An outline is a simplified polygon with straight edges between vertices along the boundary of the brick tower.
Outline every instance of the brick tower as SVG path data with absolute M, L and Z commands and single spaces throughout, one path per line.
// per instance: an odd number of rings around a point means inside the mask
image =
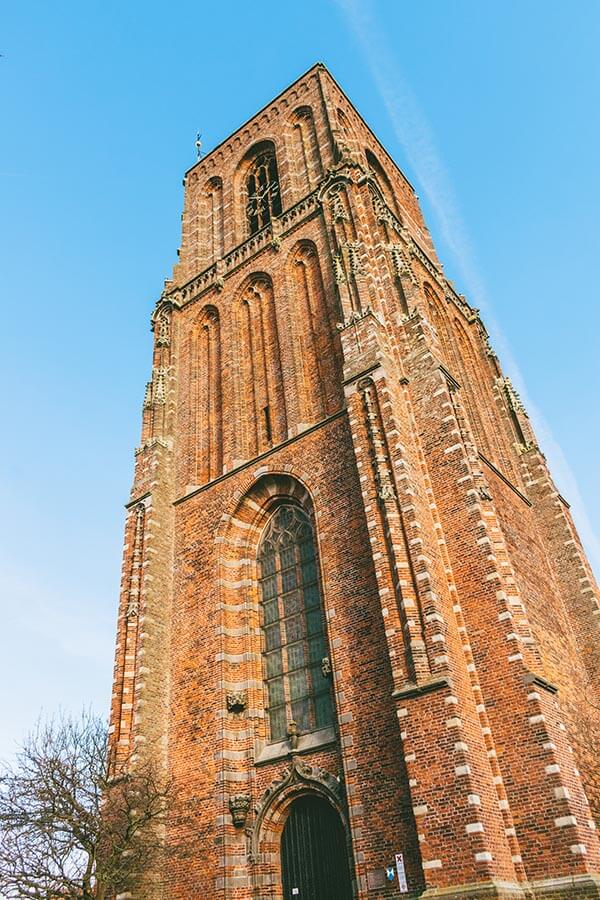
M 127 518 L 111 727 L 114 753 L 151 757 L 177 788 L 164 830 L 165 855 L 141 881 L 139 896 L 175 900 L 442 898 L 588 898 L 600 896 L 599 799 L 599 593 L 565 501 L 556 489 L 522 403 L 502 370 L 477 311 L 445 279 L 413 189 L 325 68 L 318 64 L 186 173 L 181 256 L 153 314 L 153 366 L 143 405 L 143 429 Z

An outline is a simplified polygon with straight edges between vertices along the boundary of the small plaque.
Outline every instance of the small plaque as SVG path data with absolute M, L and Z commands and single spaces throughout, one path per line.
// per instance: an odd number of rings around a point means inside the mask
M 375 870 L 371 870 L 367 872 L 367 886 L 368 890 L 372 890 L 384 887 L 386 886 L 386 869 L 377 869 Z

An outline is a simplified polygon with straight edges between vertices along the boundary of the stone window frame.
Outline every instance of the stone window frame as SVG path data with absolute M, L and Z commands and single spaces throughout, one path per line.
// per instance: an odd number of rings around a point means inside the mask
M 339 708 L 335 660 L 336 652 L 331 642 L 327 580 L 321 564 L 322 554 L 322 536 L 319 529 L 321 493 L 318 485 L 307 486 L 313 480 L 311 474 L 301 470 L 266 463 L 257 471 L 249 472 L 235 491 L 235 500 L 229 510 L 223 512 L 215 537 L 218 553 L 217 573 L 218 603 L 221 612 L 219 630 L 223 636 L 222 661 L 223 705 L 226 709 L 228 692 L 240 692 L 244 702 L 239 710 L 227 712 L 228 717 L 242 715 L 251 725 L 247 734 L 248 750 L 258 767 L 289 756 L 291 750 L 301 755 L 339 742 L 338 725 Z M 267 729 L 261 650 L 257 553 L 263 531 L 274 509 L 280 502 L 297 502 L 308 516 L 315 536 L 321 591 L 332 670 L 331 679 L 334 708 L 334 721 L 330 727 L 307 734 L 299 734 L 294 748 L 290 739 L 270 744 Z M 240 628 L 245 638 L 238 636 Z

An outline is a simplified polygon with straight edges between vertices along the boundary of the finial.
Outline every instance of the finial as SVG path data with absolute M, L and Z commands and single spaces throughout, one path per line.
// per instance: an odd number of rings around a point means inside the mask
M 202 155 L 202 150 L 201 133 L 198 132 L 196 138 L 195 145 L 197 153 L 197 159 L 200 160 Z

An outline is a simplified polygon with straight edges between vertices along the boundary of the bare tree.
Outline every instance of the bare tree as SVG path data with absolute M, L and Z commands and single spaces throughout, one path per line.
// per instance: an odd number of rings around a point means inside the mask
M 159 848 L 157 832 L 168 802 L 169 788 L 162 784 L 149 764 L 124 765 L 115 772 L 108 759 L 106 726 L 102 720 L 88 712 L 76 719 L 64 717 L 42 724 L 26 739 L 13 765 L 0 770 L 0 896 L 8 899 L 57 900 L 64 898 L 104 898 L 130 889 L 140 868 L 146 868 Z

